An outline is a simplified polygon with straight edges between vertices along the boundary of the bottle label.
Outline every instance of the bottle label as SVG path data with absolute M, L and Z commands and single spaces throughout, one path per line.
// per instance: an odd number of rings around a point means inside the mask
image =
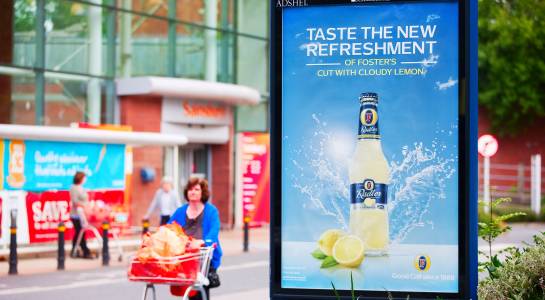
M 375 183 L 375 181 L 371 179 L 367 179 L 360 183 L 351 184 L 350 188 L 351 204 L 358 204 L 358 207 L 363 208 L 372 208 L 385 209 L 387 204 L 387 190 L 388 186 L 387 184 Z
M 361 139 L 380 139 L 377 108 L 376 102 L 365 102 L 361 104 L 360 108 L 358 138 Z

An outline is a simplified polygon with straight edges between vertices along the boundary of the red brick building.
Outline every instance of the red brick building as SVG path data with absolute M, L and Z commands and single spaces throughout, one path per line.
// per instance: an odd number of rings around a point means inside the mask
M 138 224 L 159 185 L 162 176 L 167 175 L 179 178 L 177 187 L 181 194 L 185 183 L 190 177 L 199 176 L 208 178 L 212 194 L 210 201 L 219 209 L 221 222 L 225 227 L 233 226 L 234 186 L 234 130 L 233 105 L 256 104 L 261 97 L 256 90 L 236 85 L 184 79 L 153 77 L 118 79 L 117 87 L 120 104 L 120 124 L 130 126 L 136 131 L 159 132 L 186 136 L 189 144 L 171 152 L 178 151 L 174 155 L 162 147 L 149 147 L 133 149 L 133 175 L 131 185 L 131 224 Z M 139 174 L 143 168 L 154 170 L 157 175 L 152 182 L 143 182 Z M 177 164 L 172 160 L 178 160 Z

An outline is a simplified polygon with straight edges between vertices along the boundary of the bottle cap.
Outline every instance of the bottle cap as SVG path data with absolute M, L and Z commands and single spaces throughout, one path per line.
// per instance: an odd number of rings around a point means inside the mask
M 371 92 L 367 92 L 365 93 L 361 93 L 359 99 L 360 103 L 369 102 L 378 103 L 378 94 L 376 93 Z

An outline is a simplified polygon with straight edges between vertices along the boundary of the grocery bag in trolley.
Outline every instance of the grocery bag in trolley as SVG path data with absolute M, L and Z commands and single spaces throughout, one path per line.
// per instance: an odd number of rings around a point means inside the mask
M 205 243 L 201 240 L 194 239 L 185 234 L 181 226 L 176 223 L 160 226 L 158 231 L 152 234 L 148 233 L 144 235 L 142 245 L 135 256 L 131 261 L 128 273 L 129 280 L 134 281 L 141 281 L 151 283 L 182 285 L 191 285 L 197 280 L 197 276 L 201 266 L 202 253 L 201 248 Z

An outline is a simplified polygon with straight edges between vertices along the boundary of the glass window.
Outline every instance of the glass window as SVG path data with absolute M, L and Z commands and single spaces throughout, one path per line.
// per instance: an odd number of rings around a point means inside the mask
M 105 65 L 106 55 L 106 36 L 105 38 L 106 26 L 105 21 L 106 11 L 100 7 L 96 6 L 62 0 L 47 0 L 45 8 L 46 12 L 46 20 L 44 25 L 46 33 L 46 55 L 45 60 L 46 68 L 56 71 L 64 71 L 89 74 L 100 76 L 106 73 Z
M 176 18 L 181 21 L 194 23 L 199 24 L 204 24 L 204 17 L 205 9 L 204 11 L 205 1 L 203 0 L 178 0 L 176 6 Z
M 35 125 L 35 80 L 32 72 L 28 72 L 28 74 L 19 75 L 15 74 L 0 74 L 0 123 L 6 123 L 32 125 Z
M 205 40 L 204 32 L 206 31 L 199 27 L 183 25 L 177 26 L 176 51 L 176 75 L 180 77 L 188 78 L 203 79 L 205 70 Z
M 231 33 L 223 32 L 218 32 L 218 81 L 225 82 L 233 83 L 235 80 L 235 76 L 234 72 L 235 68 L 235 53 L 234 49 L 235 47 L 236 35 Z
M 237 71 L 237 83 L 255 88 L 262 94 L 268 94 L 268 74 L 269 70 L 268 59 L 268 41 L 260 40 L 243 36 L 238 36 Z
M 136 12 L 143 13 L 151 15 L 166 17 L 168 14 L 168 5 L 169 0 L 137 0 L 139 1 L 131 0 L 117 0 L 117 7 Z
M 202 174 L 203 177 L 206 178 L 208 177 L 208 147 L 206 146 L 201 147 L 203 148 L 198 148 L 193 151 L 193 162 L 192 173 L 198 174 Z
M 268 102 L 262 102 L 254 106 L 238 106 L 237 111 L 236 126 L 237 132 L 243 132 L 247 131 L 254 132 L 266 132 L 268 129 Z
M 119 23 L 117 58 L 118 74 L 121 76 L 127 76 L 129 72 L 131 76 L 152 75 L 167 76 L 168 36 L 168 22 L 163 20 L 126 13 L 118 13 Z M 130 26 L 130 35 L 124 31 L 126 26 Z
M 45 125 L 54 126 L 68 126 L 74 122 L 83 122 L 87 120 L 87 107 L 88 81 L 80 80 L 71 80 L 47 77 L 46 79 L 45 92 Z
M 205 0 L 177 0 L 176 9 L 176 18 L 184 22 L 188 22 L 203 25 L 205 24 Z M 234 20 L 234 0 L 217 0 L 217 27 L 220 28 L 222 27 L 223 7 L 223 1 L 227 1 L 227 14 L 228 24 L 233 28 Z
M 4 43 L 12 43 L 14 47 L 1 47 L 0 56 L 0 62 L 20 66 L 33 67 L 35 60 L 35 47 L 36 37 L 35 30 L 36 26 L 35 22 L 36 18 L 36 4 L 34 0 L 15 0 L 13 4 L 13 10 L 10 10 L 11 7 L 4 5 L 4 9 L 0 13 L 2 20 L 9 20 L 13 17 L 13 26 L 0 26 L 1 36 L 9 41 L 3 40 Z

